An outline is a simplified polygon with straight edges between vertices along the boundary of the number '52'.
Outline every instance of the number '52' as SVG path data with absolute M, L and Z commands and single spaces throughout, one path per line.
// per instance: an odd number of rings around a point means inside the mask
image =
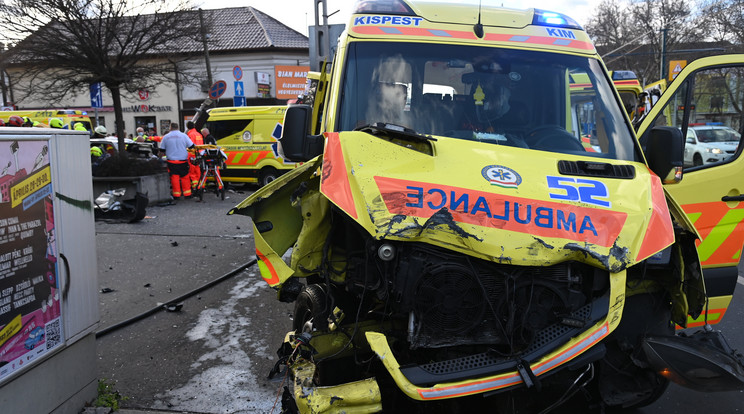
M 595 180 L 563 177 L 547 176 L 548 188 L 555 190 L 559 190 L 559 192 L 549 192 L 550 199 L 574 201 L 578 201 L 603 207 L 611 207 L 608 190 L 604 183 Z

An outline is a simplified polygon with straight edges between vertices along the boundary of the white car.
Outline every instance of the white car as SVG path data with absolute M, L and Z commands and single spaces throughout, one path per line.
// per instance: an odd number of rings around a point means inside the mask
M 684 162 L 685 166 L 698 166 L 722 161 L 734 155 L 738 147 L 741 136 L 738 132 L 731 128 L 726 126 L 716 126 L 706 125 L 704 126 L 692 126 L 688 127 L 684 155 Z

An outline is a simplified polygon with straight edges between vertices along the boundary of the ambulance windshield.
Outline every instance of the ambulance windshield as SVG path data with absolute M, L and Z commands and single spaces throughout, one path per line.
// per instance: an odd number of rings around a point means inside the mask
M 621 107 L 598 61 L 583 57 L 554 53 L 442 44 L 357 42 L 350 44 L 342 89 L 339 131 L 352 130 L 380 122 L 407 127 L 419 133 L 548 151 L 617 159 L 638 161 L 640 157 Z

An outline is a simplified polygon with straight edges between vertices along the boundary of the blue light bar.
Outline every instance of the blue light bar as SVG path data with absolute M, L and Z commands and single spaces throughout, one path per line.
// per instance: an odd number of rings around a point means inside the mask
M 415 15 L 408 5 L 401 0 L 358 0 L 354 7 L 352 14 L 387 14 L 410 15 Z
M 533 25 L 568 28 L 582 30 L 583 29 L 575 20 L 563 14 L 539 9 L 534 9 Z
M 620 70 L 616 71 L 612 71 L 612 79 L 615 80 L 629 80 L 638 79 L 636 75 L 633 71 L 627 70 Z

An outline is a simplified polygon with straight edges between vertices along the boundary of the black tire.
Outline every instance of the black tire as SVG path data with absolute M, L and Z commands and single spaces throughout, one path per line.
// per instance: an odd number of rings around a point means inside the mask
M 275 168 L 269 167 L 265 167 L 260 170 L 258 179 L 258 183 L 260 187 L 264 186 L 278 178 L 280 174 Z
M 327 307 L 326 295 L 325 290 L 321 285 L 312 284 L 305 287 L 299 294 L 295 302 L 293 325 L 293 329 L 298 333 L 315 330 L 323 330 L 328 327 L 326 322 L 329 314 Z
M 633 355 L 633 350 L 640 349 L 643 336 L 666 336 L 674 334 L 674 327 L 669 322 L 671 318 L 671 308 L 668 304 L 670 301 L 664 293 L 651 293 L 649 294 L 639 294 L 626 298 L 621 323 L 605 342 L 606 353 L 603 359 L 599 361 L 596 381 L 600 395 L 600 399 L 609 410 L 625 410 L 639 408 L 652 404 L 662 396 L 669 385 L 669 381 L 654 370 L 637 364 L 635 358 L 642 359 L 640 355 Z
M 657 379 L 659 382 L 655 388 L 643 399 L 629 406 L 623 407 L 624 410 L 628 410 L 640 408 L 645 407 L 652 404 L 658 400 L 664 394 L 668 387 L 670 383 L 670 381 L 663 377 L 657 375 Z
M 646 393 L 633 402 L 622 404 L 609 404 L 605 403 L 606 413 L 624 413 L 628 411 L 645 407 L 654 403 L 663 396 L 669 385 L 670 381 L 656 373 L 646 372 L 640 370 L 633 375 L 637 378 L 645 378 L 650 381 L 649 384 L 654 384 L 647 389 Z
M 702 166 L 703 164 L 702 156 L 701 155 L 696 153 L 693 157 L 693 166 Z

